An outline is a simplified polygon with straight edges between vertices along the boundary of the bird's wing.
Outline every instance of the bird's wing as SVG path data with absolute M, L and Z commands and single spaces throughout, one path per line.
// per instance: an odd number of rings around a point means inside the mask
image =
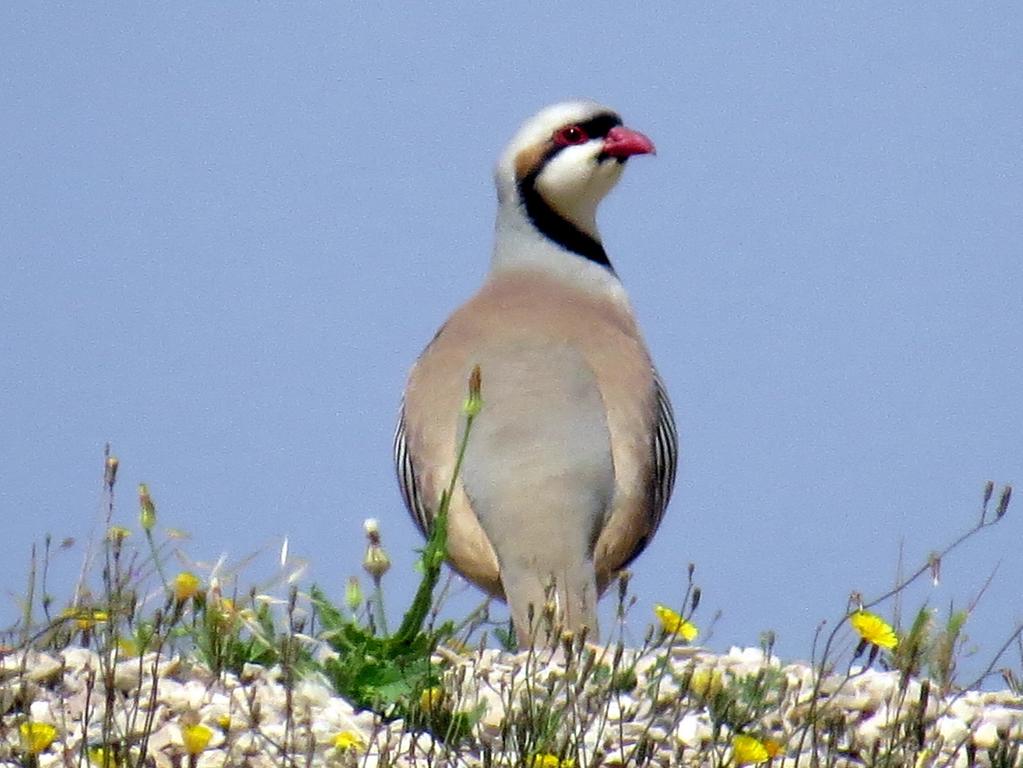
M 432 522 L 432 512 L 423 502 L 415 468 L 408 447 L 406 438 L 405 403 L 403 398 L 400 407 L 393 442 L 393 459 L 399 488 L 405 505 L 413 520 L 424 536 L 428 536 Z
M 614 579 L 619 571 L 625 568 L 644 551 L 662 521 L 672 492 L 678 460 L 678 441 L 672 407 L 663 381 L 652 366 L 644 370 L 650 388 L 648 399 L 629 401 L 644 411 L 630 411 L 618 422 L 620 453 L 616 458 L 616 468 L 621 470 L 623 486 L 628 492 L 622 493 L 599 535 L 595 548 L 595 561 L 598 579 L 598 590 L 602 593 Z
M 665 385 L 655 368 L 653 372 L 656 393 L 657 415 L 654 437 L 654 497 L 651 512 L 651 537 L 659 526 L 670 500 L 676 476 L 678 461 L 678 438 L 673 409 Z M 629 559 L 633 559 L 640 551 L 636 551 Z

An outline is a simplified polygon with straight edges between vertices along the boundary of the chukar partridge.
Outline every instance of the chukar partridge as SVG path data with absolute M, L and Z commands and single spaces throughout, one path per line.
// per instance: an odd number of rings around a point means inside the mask
M 642 134 L 625 127 L 616 112 L 587 100 L 552 105 L 525 122 L 506 148 L 495 171 L 498 200 L 495 242 L 489 273 L 479 291 L 448 318 L 411 369 L 395 435 L 396 470 L 404 501 L 420 530 L 428 533 L 436 506 L 452 475 L 464 420 L 461 410 L 469 372 L 480 365 L 484 407 L 475 421 L 448 516 L 448 557 L 455 570 L 490 594 L 508 601 L 521 648 L 533 641 L 543 607 L 551 595 L 562 627 L 578 632 L 585 625 L 596 640 L 598 598 L 621 570 L 643 551 L 661 521 L 673 487 L 677 461 L 677 435 L 668 394 L 653 365 L 623 287 L 602 244 L 595 220 L 598 204 L 615 185 L 630 157 L 654 152 L 654 144 Z

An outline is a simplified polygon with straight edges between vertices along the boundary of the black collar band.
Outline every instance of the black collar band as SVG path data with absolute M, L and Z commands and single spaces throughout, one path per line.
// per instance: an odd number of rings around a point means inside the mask
M 540 233 L 563 248 L 604 267 L 614 274 L 613 267 L 602 244 L 598 240 L 581 230 L 575 225 L 559 214 L 545 201 L 535 187 L 538 172 L 532 172 L 518 183 L 518 191 L 528 217 Z

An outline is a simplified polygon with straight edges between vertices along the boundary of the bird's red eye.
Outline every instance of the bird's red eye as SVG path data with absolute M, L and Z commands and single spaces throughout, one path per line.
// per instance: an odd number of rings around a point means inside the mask
M 588 141 L 589 137 L 584 129 L 577 125 L 571 125 L 560 129 L 555 133 L 554 138 L 555 143 L 562 146 L 576 145 L 584 143 Z

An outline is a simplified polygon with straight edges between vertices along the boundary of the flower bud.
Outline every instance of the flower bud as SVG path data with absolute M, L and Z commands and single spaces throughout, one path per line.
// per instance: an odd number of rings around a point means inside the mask
M 119 461 L 116 456 L 108 455 L 105 461 L 104 476 L 104 483 L 109 491 L 112 491 L 114 486 L 119 465 Z
M 363 562 L 363 568 L 370 576 L 377 583 L 389 569 L 391 564 L 388 556 L 382 545 L 378 524 L 375 519 L 371 518 L 365 521 L 364 526 L 368 541 L 367 547 Z
M 482 408 L 483 404 L 481 393 L 481 370 L 479 365 L 475 365 L 470 374 L 468 382 L 469 393 L 467 398 L 463 405 L 463 413 L 469 417 L 473 417 L 479 414 Z
M 345 598 L 346 604 L 352 613 L 356 612 L 363 604 L 364 597 L 358 577 L 352 576 L 347 581 L 345 592 Z
M 155 525 L 156 519 L 156 511 L 155 504 L 152 499 L 149 492 L 148 487 L 144 482 L 138 485 L 138 494 L 140 509 L 140 523 L 142 528 L 148 532 L 152 530 Z

